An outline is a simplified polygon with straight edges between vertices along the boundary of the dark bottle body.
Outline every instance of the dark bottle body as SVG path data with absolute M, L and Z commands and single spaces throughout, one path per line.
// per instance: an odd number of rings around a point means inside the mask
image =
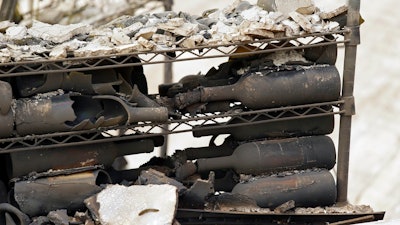
M 152 152 L 155 146 L 160 146 L 163 142 L 163 138 L 160 136 L 153 139 L 147 139 L 100 143 L 55 148 L 50 148 L 38 149 L 34 151 L 20 151 L 9 153 L 6 160 L 7 170 L 9 178 L 13 178 L 26 175 L 33 171 L 40 172 L 44 172 L 51 169 L 55 170 L 97 165 L 103 165 L 109 168 L 117 157 L 131 154 Z
M 315 171 L 301 172 L 286 176 L 280 176 L 260 177 L 250 180 L 252 181 L 237 184 L 232 191 L 232 193 L 244 195 L 254 199 L 259 207 L 268 208 L 274 208 L 288 201 L 293 200 L 296 207 L 307 207 L 326 206 L 334 204 L 336 201 L 337 192 L 334 178 L 330 172 L 326 170 L 322 170 L 320 171 Z
M 199 172 L 209 171 L 219 169 L 233 169 L 239 173 L 257 175 L 267 173 L 291 170 L 296 169 L 321 168 L 332 169 L 336 162 L 336 153 L 333 141 L 327 136 L 307 136 L 309 137 L 292 138 L 276 140 L 269 140 L 245 143 L 236 148 L 232 155 L 222 157 L 198 159 L 196 163 Z
M 341 86 L 340 81 L 340 76 L 335 66 L 325 65 L 318 65 L 309 67 L 299 67 L 292 70 L 276 71 L 265 70 L 243 75 L 235 84 L 222 86 L 204 87 L 186 93 L 182 93 L 175 96 L 175 106 L 181 109 L 189 105 L 200 102 L 207 102 L 229 100 L 241 102 L 243 105 L 251 109 L 262 109 L 283 106 L 304 104 L 320 102 L 333 101 L 339 98 Z

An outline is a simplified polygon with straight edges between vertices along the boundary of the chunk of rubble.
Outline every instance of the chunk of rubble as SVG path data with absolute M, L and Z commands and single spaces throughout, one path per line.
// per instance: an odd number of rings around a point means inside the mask
M 15 23 L 8 20 L 4 20 L 6 21 L 1 21 L 0 24 L 0 32 L 6 31 L 9 27 L 17 26 L 16 25 Z
M 173 225 L 175 214 L 176 214 L 178 198 L 177 189 L 175 186 L 166 184 L 162 185 L 133 185 L 128 187 L 120 185 L 109 185 L 101 192 L 85 200 L 85 204 L 92 214 L 96 221 L 103 225 L 143 224 L 164 225 Z
M 24 26 L 13 26 L 6 29 L 6 33 L 7 37 L 8 37 L 13 40 L 21 40 L 26 37 L 27 32 L 27 28 Z
M 90 26 L 82 23 L 67 25 L 61 25 L 57 24 L 53 25 L 37 21 L 34 21 L 31 28 L 28 29 L 28 34 L 36 38 L 38 38 L 55 43 L 61 43 L 70 40 L 74 36 L 80 34 L 87 34 L 90 30 Z
M 126 34 L 125 33 L 121 28 L 114 28 L 112 32 L 111 41 L 113 43 L 116 45 L 120 45 L 129 44 L 131 43 L 130 37 Z
M 295 11 L 291 12 L 290 11 L 289 15 L 301 28 L 307 32 L 312 33 L 313 31 L 313 24 L 309 21 L 307 17 Z
M 258 0 L 258 5 L 267 11 L 278 11 L 284 14 L 284 15 L 288 15 L 291 12 L 295 11 L 300 8 L 303 8 L 313 6 L 313 1 L 311 0 L 300 0 L 296 1 L 290 0 Z
M 69 224 L 70 219 L 67 213 L 67 210 L 65 209 L 59 209 L 61 210 L 50 211 L 47 216 L 51 222 L 57 225 L 69 225 L 70 223 Z
M 186 22 L 182 19 L 184 18 L 174 18 L 169 20 L 169 21 L 165 23 L 161 23 L 157 25 L 157 28 L 166 31 L 170 32 L 178 36 L 183 36 L 185 37 L 196 34 L 199 30 L 198 24 L 197 24 Z
M 186 192 L 187 189 L 183 184 L 176 180 L 168 177 L 163 173 L 153 169 L 149 169 L 147 170 L 143 170 L 138 178 L 136 182 L 136 184 L 140 185 L 157 184 L 168 184 L 176 187 L 180 195 Z
M 320 12 L 319 14 L 320 18 L 326 20 L 326 19 L 330 19 L 343 13 L 347 12 L 348 8 L 348 6 L 344 5 L 342 6 L 341 6 L 331 11 L 327 12 Z
M 91 41 L 93 42 L 90 42 L 86 45 L 85 46 L 74 51 L 74 56 L 77 57 L 82 57 L 99 56 L 108 55 L 112 54 L 114 50 L 113 48 L 103 44 L 99 42 Z
M 180 207 L 187 208 L 196 208 L 203 209 L 206 203 L 206 199 L 211 196 L 215 194 L 214 184 L 215 176 L 214 172 L 210 172 L 208 180 L 198 179 L 197 179 L 193 184 L 187 191 L 180 202 Z

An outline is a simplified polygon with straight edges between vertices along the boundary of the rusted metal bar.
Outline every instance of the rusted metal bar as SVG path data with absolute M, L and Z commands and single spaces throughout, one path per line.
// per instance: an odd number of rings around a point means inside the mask
M 172 62 L 166 62 L 168 63 L 164 63 L 164 78 L 163 83 L 172 83 L 173 81 L 173 66 Z M 165 143 L 160 149 L 160 156 L 163 157 L 167 156 L 168 150 L 168 136 L 166 136 L 165 139 Z M 173 4 L 173 0 L 164 0 L 164 10 L 167 11 L 171 11 L 172 9 Z M 163 127 L 168 130 L 169 125 L 165 124 Z M 169 57 L 165 56 L 165 60 L 168 60 L 168 58 Z
M 178 209 L 176 217 L 180 224 L 184 225 L 203 224 L 239 225 L 258 224 L 278 224 L 305 225 L 303 224 L 318 225 L 332 223 L 345 220 L 354 219 L 361 217 L 372 215 L 374 216 L 374 221 L 381 220 L 383 219 L 385 212 L 378 212 L 362 214 L 353 213 L 345 214 L 334 214 L 330 213 L 320 214 L 306 214 L 284 213 L 281 214 L 277 213 L 270 213 L 234 212 L 210 211 L 191 209 Z
M 374 215 L 366 215 L 361 217 L 349 219 L 332 223 L 329 223 L 329 225 L 346 225 L 358 223 L 365 222 L 370 222 L 374 220 L 375 219 Z
M 359 35 L 359 23 L 360 13 L 359 15 L 360 4 L 360 0 L 348 0 L 348 6 L 347 27 L 352 31 L 348 34 L 351 41 L 345 44 L 345 57 L 343 75 L 343 85 L 342 94 L 343 98 L 353 97 L 355 72 L 357 48 L 357 46 L 360 42 Z M 349 163 L 350 147 L 351 126 L 352 114 L 354 113 L 346 113 L 341 116 L 340 121 L 338 151 L 337 183 L 337 187 L 338 195 L 337 202 L 342 203 L 347 202 L 348 182 Z M 350 107 L 344 106 L 345 109 Z

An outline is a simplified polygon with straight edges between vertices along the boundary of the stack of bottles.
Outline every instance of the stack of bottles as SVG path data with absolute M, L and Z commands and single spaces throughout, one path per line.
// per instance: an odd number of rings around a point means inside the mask
M 278 119 L 272 119 L 266 115 L 262 115 L 248 123 L 235 116 L 223 126 L 219 124 L 198 126 L 193 129 L 193 136 L 198 137 L 211 136 L 215 137 L 222 134 L 230 134 L 220 146 L 213 144 L 208 147 L 186 149 L 180 153 L 189 164 L 193 164 L 197 173 L 207 176 L 212 171 L 223 176 L 232 170 L 241 180 L 232 182 L 219 183 L 215 180 L 215 190 L 249 197 L 255 200 L 258 206 L 264 208 L 275 208 L 289 201 L 294 202 L 294 207 L 306 207 L 327 206 L 335 203 L 337 194 L 335 180 L 330 171 L 336 163 L 336 154 L 335 145 L 328 135 L 334 130 L 334 119 L 331 113 L 322 114 L 309 109 L 311 104 L 337 101 L 340 95 L 341 85 L 339 72 L 334 65 L 335 60 L 321 63 L 317 62 L 299 63 L 290 61 L 286 64 L 277 66 L 264 58 L 250 58 L 233 60 L 221 65 L 204 76 L 187 76 L 178 83 L 160 86 L 160 94 L 171 99 L 176 110 L 189 113 L 208 112 L 210 108 L 229 110 L 229 104 L 237 109 L 250 112 L 255 110 L 272 109 L 272 116 L 276 114 Z M 304 106 L 289 112 L 280 118 L 282 108 L 292 106 Z M 333 112 L 333 107 L 328 104 L 321 107 L 326 112 Z M 308 117 L 297 116 L 308 110 Z M 247 68 L 245 73 L 239 74 L 239 68 Z M 178 170 L 178 177 L 186 173 Z M 330 46 L 326 51 L 333 51 Z

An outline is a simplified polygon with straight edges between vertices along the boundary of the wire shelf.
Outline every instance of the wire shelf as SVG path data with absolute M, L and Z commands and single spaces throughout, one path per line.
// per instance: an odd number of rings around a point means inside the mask
M 212 58 L 238 56 L 246 56 L 286 50 L 302 49 L 328 45 L 345 43 L 349 41 L 343 35 L 349 32 L 346 28 L 335 32 L 321 33 L 292 37 L 288 37 L 272 39 L 268 39 L 219 45 L 205 46 L 200 46 L 193 48 L 171 48 L 163 50 L 142 52 L 134 52 L 127 54 L 117 54 L 101 56 L 85 57 L 73 57 L 62 59 L 53 60 L 47 55 L 42 55 L 43 60 L 11 62 L 0 64 L 0 77 L 9 77 L 29 75 L 46 74 L 65 72 L 94 70 L 123 67 L 151 64 L 166 63 L 193 60 Z M 238 48 L 244 49 L 245 51 L 236 52 Z
M 344 102 L 342 99 L 338 101 L 276 108 L 251 111 L 198 114 L 195 116 L 185 115 L 178 119 L 171 119 L 164 123 L 146 123 L 142 122 L 125 126 L 111 127 L 88 130 L 61 132 L 46 134 L 7 138 L 0 139 L 0 154 L 18 151 L 32 150 L 36 149 L 72 146 L 93 143 L 101 143 L 115 141 L 136 139 L 152 137 L 192 131 L 195 128 L 201 130 L 204 126 L 208 129 L 214 129 L 225 127 L 234 127 L 252 124 L 266 124 L 275 121 L 289 120 L 303 118 L 317 117 L 345 113 L 341 106 Z M 240 123 L 229 123 L 233 121 L 240 121 Z M 208 125 L 219 125 L 211 128 Z

